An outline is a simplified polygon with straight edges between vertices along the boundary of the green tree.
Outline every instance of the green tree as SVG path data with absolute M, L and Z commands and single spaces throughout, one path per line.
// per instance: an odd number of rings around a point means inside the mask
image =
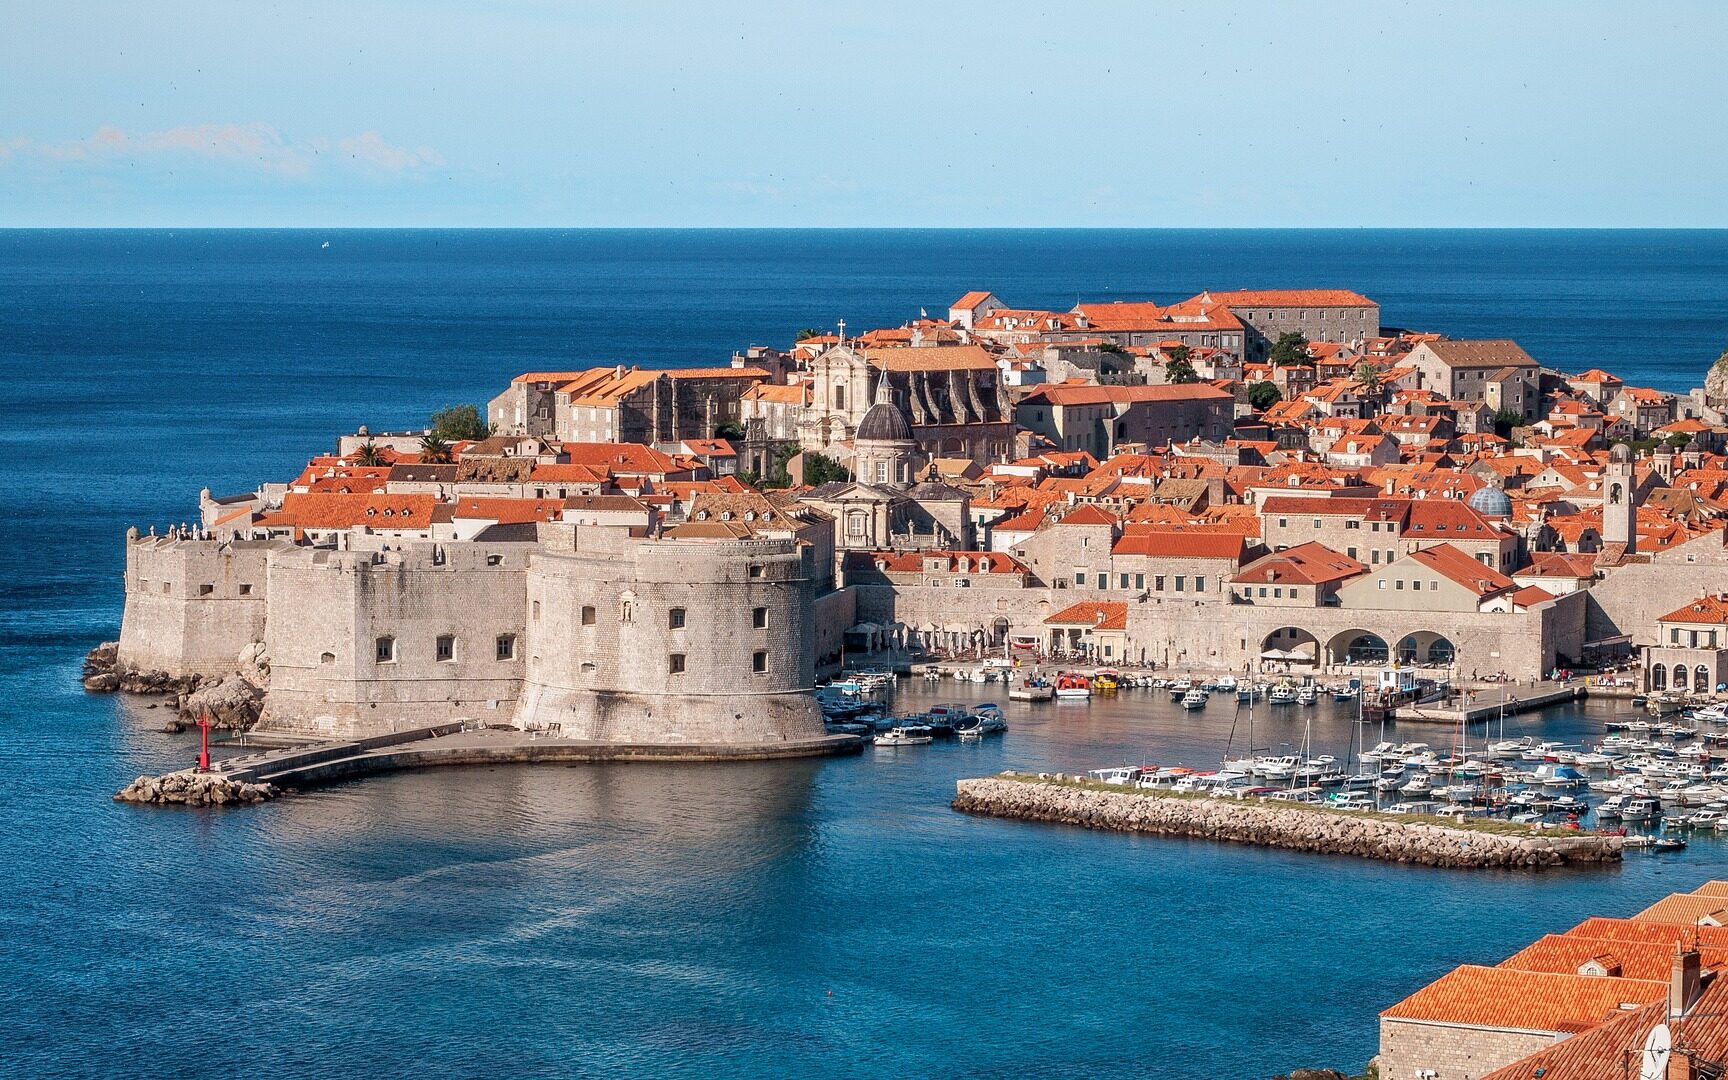
M 1666 437 L 1665 442 L 1671 447 L 1678 449 L 1682 449 L 1689 445 L 1693 436 L 1683 432 L 1679 432 Z
M 383 451 L 374 441 L 368 440 L 357 448 L 355 452 L 355 464 L 365 467 L 381 467 L 389 463 Z
M 1310 359 L 1307 352 L 1308 340 L 1298 331 L 1288 331 L 1279 335 L 1268 355 L 1269 362 L 1276 366 L 1288 366 L 1306 364 Z
M 831 482 L 843 482 L 851 479 L 849 472 L 832 459 L 818 452 L 807 451 L 804 456 L 804 483 L 812 487 Z
M 1124 351 L 1118 343 L 1111 339 L 1103 339 L 1098 346 L 1098 350 L 1103 353 L 1110 354 L 1120 354 Z
M 421 439 L 419 450 L 422 461 L 426 463 L 439 464 L 449 464 L 452 460 L 452 449 L 448 441 L 435 433 L 427 435 Z
M 1525 423 L 1525 418 L 1521 412 L 1512 409 L 1502 408 L 1493 415 L 1493 424 L 1496 434 L 1502 437 L 1508 437 L 1514 428 L 1521 426 Z
M 1173 384 L 1188 384 L 1200 381 L 1200 377 L 1192 365 L 1186 358 L 1178 359 L 1173 357 L 1165 363 L 1165 374 L 1167 382 Z
M 795 336 L 796 341 L 803 341 L 822 336 L 824 332 L 820 328 L 806 327 L 798 330 Z
M 1256 411 L 1264 411 L 1282 400 L 1282 393 L 1274 382 L 1267 381 L 1257 381 L 1248 386 L 1248 398 L 1251 405 Z
M 745 427 L 740 423 L 735 421 L 722 424 L 716 430 L 714 437 L 729 440 L 742 440 L 746 435 Z
M 478 405 L 469 403 L 444 407 L 434 412 L 430 419 L 431 433 L 447 441 L 475 441 L 487 438 L 492 434 L 490 427 L 485 423 Z

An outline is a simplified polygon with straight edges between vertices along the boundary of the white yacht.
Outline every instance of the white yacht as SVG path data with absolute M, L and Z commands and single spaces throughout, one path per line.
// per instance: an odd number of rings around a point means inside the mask
M 1186 710 L 1195 710 L 1205 707 L 1208 701 L 1208 695 L 1204 690 L 1198 687 L 1192 687 L 1184 694 L 1180 700 L 1181 707 Z

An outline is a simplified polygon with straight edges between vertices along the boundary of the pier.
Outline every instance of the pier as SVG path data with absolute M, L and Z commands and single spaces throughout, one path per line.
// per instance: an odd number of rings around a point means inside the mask
M 857 753 L 864 742 L 855 735 L 829 735 L 811 739 L 753 743 L 619 743 L 569 739 L 503 728 L 470 728 L 451 723 L 363 739 L 318 742 L 270 749 L 217 761 L 207 773 L 190 768 L 157 777 L 140 777 L 115 797 L 121 801 L 202 805 L 261 801 L 284 789 L 306 789 L 382 773 L 451 766 L 591 763 L 617 761 L 747 761 Z
M 1439 703 L 1399 706 L 1393 716 L 1399 722 L 1432 722 L 1456 725 L 1491 721 L 1502 715 L 1515 715 L 1585 698 L 1589 692 L 1582 686 L 1561 686 L 1534 690 L 1518 695 L 1509 694 L 1503 701 L 1497 697 L 1485 702 L 1480 698 L 1460 706 L 1447 706 Z
M 1089 828 L 1254 844 L 1269 847 L 1445 868 L 1470 869 L 1501 868 L 1536 869 L 1566 865 L 1619 863 L 1624 842 L 1622 836 L 1560 829 L 1542 829 L 1483 819 L 1448 824 L 1420 818 L 1253 799 L 1235 799 L 1111 787 L 1062 775 L 1005 773 L 996 777 L 958 780 L 954 810 L 1007 819 L 1077 825 Z

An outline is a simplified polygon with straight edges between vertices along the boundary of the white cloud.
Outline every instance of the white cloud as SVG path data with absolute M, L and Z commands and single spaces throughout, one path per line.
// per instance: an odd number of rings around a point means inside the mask
M 47 142 L 26 138 L 0 139 L 0 166 L 14 160 L 96 168 L 149 161 L 204 161 L 291 178 L 309 178 L 323 167 L 358 168 L 371 173 L 400 174 L 444 164 L 442 158 L 428 147 L 409 149 L 388 143 L 375 130 L 337 139 L 334 153 L 328 139 L 291 139 L 271 125 L 256 122 L 243 124 L 205 124 L 136 133 L 114 126 L 102 126 L 89 136 L 60 142 Z

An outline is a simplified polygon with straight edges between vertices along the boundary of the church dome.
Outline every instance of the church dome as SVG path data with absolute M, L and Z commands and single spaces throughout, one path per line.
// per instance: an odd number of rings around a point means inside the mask
M 1472 493 L 1468 500 L 1469 506 L 1487 518 L 1510 518 L 1512 511 L 1512 504 L 1508 495 L 1499 487 L 1485 486 Z
M 875 402 L 864 414 L 855 433 L 855 440 L 882 442 L 914 442 L 914 437 L 910 422 L 900 408 L 894 404 L 889 393 L 887 376 L 882 376 Z
M 1630 447 L 1624 443 L 1617 443 L 1610 449 L 1609 460 L 1612 462 L 1630 462 L 1632 459 L 1632 452 Z

